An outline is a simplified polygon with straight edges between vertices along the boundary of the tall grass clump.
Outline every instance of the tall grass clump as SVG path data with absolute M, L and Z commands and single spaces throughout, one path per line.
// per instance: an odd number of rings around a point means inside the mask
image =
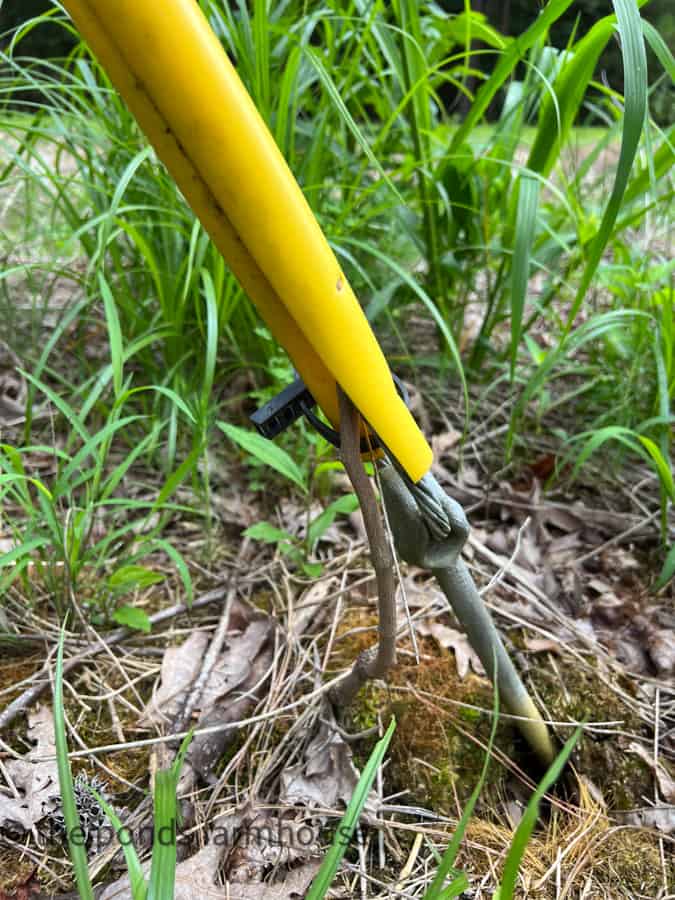
M 127 869 L 133 900 L 173 900 L 177 860 L 176 825 L 180 817 L 176 793 L 182 766 L 192 735 L 191 731 L 184 739 L 170 768 L 156 771 L 153 800 L 153 842 L 150 874 L 147 880 L 134 846 L 127 831 L 108 802 L 91 787 L 91 792 L 100 805 L 121 843 Z M 54 691 L 54 721 L 58 776 L 67 841 L 79 897 L 83 900 L 93 900 L 94 894 L 88 868 L 87 852 L 82 839 L 83 832 L 78 811 L 68 753 L 65 714 L 63 700 L 63 664 L 64 632 L 62 628 L 58 649 Z M 174 836 L 173 840 L 163 840 L 160 836 L 167 833 Z
M 505 452 L 516 450 L 523 429 L 552 415 L 565 417 L 564 441 L 576 467 L 607 441 L 646 459 L 662 487 L 663 522 L 672 492 L 673 297 L 666 229 L 672 209 L 673 127 L 662 129 L 650 118 L 647 52 L 666 79 L 674 76 L 673 54 L 632 0 L 620 0 L 584 34 L 574 28 L 566 47 L 552 45 L 550 31 L 563 17 L 575 16 L 573 0 L 550 0 L 517 38 L 502 34 L 468 4 L 461 14 L 445 14 L 433 3 L 323 0 L 321 4 L 202 0 L 202 8 L 253 96 L 378 329 L 397 335 L 403 358 L 416 362 L 402 327 L 411 311 L 418 310 L 436 324 L 439 350 L 421 354 L 443 374 L 454 368 L 468 409 L 467 378 L 504 382 L 511 394 L 512 421 Z M 43 241 L 46 256 L 58 248 L 54 271 L 67 270 L 85 301 L 78 326 L 83 334 L 88 319 L 111 325 L 113 307 L 124 346 L 135 346 L 131 386 L 155 385 L 171 392 L 141 392 L 132 401 L 147 423 L 169 421 L 162 462 L 168 473 L 182 463 L 208 481 L 208 448 L 225 384 L 237 369 L 253 373 L 248 391 L 286 383 L 292 372 L 95 60 L 79 42 L 63 64 L 22 58 L 22 39 L 38 22 L 32 20 L 3 45 L 0 87 L 3 129 L 10 139 L 3 163 L 5 180 L 14 190 L 4 242 L 12 249 Z M 623 60 L 624 85 L 606 85 L 597 69 L 603 53 L 617 39 Z M 188 427 L 180 428 L 179 396 L 193 413 Z M 58 6 L 50 18 L 71 29 Z M 92 363 L 80 352 L 82 369 L 92 375 Z M 86 379 L 63 390 L 89 390 Z M 479 318 L 467 333 L 469 310 Z M 37 225 L 51 223 L 47 237 Z M 0 280 L 10 283 L 11 265 Z

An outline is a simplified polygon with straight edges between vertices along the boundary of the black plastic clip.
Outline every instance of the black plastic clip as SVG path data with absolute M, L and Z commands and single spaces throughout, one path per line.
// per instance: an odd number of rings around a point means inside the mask
M 297 377 L 294 382 L 252 414 L 250 418 L 260 434 L 269 439 L 274 438 L 309 410 L 316 405 L 314 398 L 300 377 Z
M 340 434 L 324 422 L 313 412 L 316 402 L 313 396 L 300 377 L 297 377 L 292 384 L 253 413 L 250 418 L 260 434 L 267 438 L 274 438 L 299 418 L 304 415 L 317 432 L 336 448 L 340 447 Z M 361 438 L 361 452 L 365 454 L 380 447 L 381 443 L 375 434 L 371 432 L 368 438 Z M 392 373 L 392 377 L 398 393 L 408 408 L 410 404 L 408 393 L 402 381 Z

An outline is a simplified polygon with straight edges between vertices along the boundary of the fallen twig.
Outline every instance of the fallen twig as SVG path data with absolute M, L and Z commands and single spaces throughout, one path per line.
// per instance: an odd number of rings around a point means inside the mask
M 34 683 L 4 708 L 0 715 L 0 730 L 9 726 L 15 718 L 37 700 L 50 683 L 49 675 L 51 664 L 50 655 L 34 678 Z M 135 633 L 131 628 L 121 627 L 85 647 L 81 652 L 64 662 L 64 675 L 87 659 L 120 642 Z M 149 616 L 150 625 L 156 625 L 178 616 L 222 599 L 228 592 L 228 586 L 222 586 L 208 592 L 188 605 L 180 603 Z

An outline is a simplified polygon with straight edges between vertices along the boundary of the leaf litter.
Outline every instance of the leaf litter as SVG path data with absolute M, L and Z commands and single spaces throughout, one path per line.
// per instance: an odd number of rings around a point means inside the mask
M 368 584 L 350 593 L 349 583 L 361 583 L 365 572 L 358 530 L 344 520 L 333 524 L 326 545 L 344 554 L 336 563 L 326 555 L 326 575 L 309 586 L 286 569 L 283 558 L 256 557 L 256 566 L 239 573 L 239 596 L 233 600 L 225 639 L 188 724 L 222 729 L 194 739 L 181 788 L 183 804 L 190 808 L 177 876 L 177 897 L 268 897 L 277 900 L 302 896 L 315 870 L 323 828 L 337 820 L 354 787 L 369 743 L 346 741 L 321 700 L 302 703 L 327 677 L 325 644 L 339 617 L 359 608 L 371 623 L 375 602 Z M 473 504 L 474 529 L 465 555 L 493 608 L 524 674 L 549 673 L 560 701 L 552 718 L 582 718 L 562 702 L 567 691 L 574 699 L 570 665 L 597 666 L 597 676 L 623 687 L 609 689 L 605 720 L 625 718 L 623 726 L 633 737 L 612 736 L 611 728 L 598 727 L 598 747 L 614 742 L 625 759 L 633 759 L 659 788 L 659 801 L 645 807 L 645 787 L 632 793 L 633 806 L 621 811 L 608 793 L 609 778 L 590 773 L 608 830 L 619 822 L 639 836 L 648 828 L 667 839 L 672 827 L 669 703 L 666 679 L 672 665 L 668 609 L 644 590 L 641 546 L 622 542 L 602 546 L 636 523 L 638 517 L 622 509 L 598 510 L 581 501 L 552 500 L 534 481 L 525 489 L 503 479 L 487 489 L 478 467 L 468 463 L 459 494 Z M 213 616 L 205 611 L 176 623 L 177 628 L 151 638 L 162 654 L 158 685 L 145 693 L 140 715 L 125 719 L 125 734 L 171 732 L 199 678 L 215 627 Z M 423 641 L 421 667 L 449 651 L 459 684 L 484 692 L 472 707 L 489 706 L 489 687 L 442 595 L 422 572 L 404 569 L 406 593 L 417 633 Z M 420 819 L 382 813 L 388 806 L 373 794 L 367 822 L 382 833 L 395 867 L 405 864 L 404 836 L 414 830 L 442 849 L 443 838 Z M 470 872 L 495 865 L 508 837 L 485 807 L 469 834 L 463 862 Z M 660 753 L 655 761 L 649 742 L 656 684 L 661 692 Z M 238 833 L 223 848 L 215 844 L 212 830 L 225 814 L 238 823 Z M 303 535 L 304 507 L 287 505 L 279 521 Z M 245 493 L 242 509 L 223 519 L 224 527 L 239 517 L 242 527 L 262 516 L 247 504 L 254 495 Z M 526 791 L 510 795 L 507 780 L 498 779 L 505 797 L 493 809 L 515 810 Z M 440 446 L 446 478 L 456 480 L 447 464 L 458 445 L 453 433 Z M 143 659 L 144 642 L 136 640 L 123 649 L 128 666 Z M 280 828 L 313 835 L 308 844 L 286 837 L 281 848 L 274 832 Z M 595 879 L 601 861 L 588 859 L 573 878 Z M 410 782 L 408 798 L 388 805 L 416 810 L 415 785 Z M 572 860 L 574 837 L 560 833 L 558 848 Z M 431 807 L 426 814 L 453 817 L 452 809 Z M 456 752 L 452 739 L 443 752 L 453 766 Z M 363 708 L 359 725 L 371 723 L 373 711 Z M 119 897 L 123 879 L 107 887 Z M 644 842 L 644 859 L 659 861 Z M 292 702 L 301 702 L 296 711 L 282 712 Z M 552 713 L 552 692 L 542 695 Z M 475 897 L 486 896 L 472 879 Z M 404 631 L 401 650 L 411 652 Z M 404 701 L 416 709 L 414 692 Z M 464 728 L 473 731 L 473 718 L 466 718 Z M 584 742 L 594 744 L 594 727 Z M 243 726 L 256 713 L 264 718 Z M 542 844 L 541 860 L 552 851 Z M 386 709 L 385 693 L 376 708 Z

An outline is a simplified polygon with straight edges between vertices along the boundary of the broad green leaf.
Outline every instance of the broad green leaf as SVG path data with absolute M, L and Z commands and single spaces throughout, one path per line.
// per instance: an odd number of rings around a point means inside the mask
M 161 582 L 165 578 L 164 574 L 136 564 L 129 564 L 118 568 L 108 577 L 108 585 L 114 590 L 123 589 L 127 590 L 134 587 L 138 587 L 142 589 Z
M 287 532 L 274 526 L 267 522 L 259 522 L 247 528 L 243 533 L 243 535 L 263 542 L 275 544 L 284 541 L 292 541 L 292 536 Z
M 566 60 L 554 84 L 554 96 L 547 92 L 542 103 L 536 137 L 528 159 L 527 168 L 547 176 L 560 156 L 559 152 L 575 120 L 600 56 L 612 35 L 616 21 L 615 16 L 608 16 L 595 23 L 589 31 L 573 48 L 572 56 Z
M 468 41 L 469 44 L 478 41 L 491 47 L 500 50 L 504 49 L 511 39 L 504 36 L 493 27 L 483 13 L 471 10 L 469 11 L 443 17 L 439 22 L 439 26 L 443 31 L 444 35 L 451 39 L 453 43 L 460 45 Z
M 149 634 L 151 630 L 151 623 L 149 618 L 144 611 L 130 605 L 124 605 L 113 611 L 113 619 L 119 624 L 133 629 L 142 631 Z
M 308 491 L 305 478 L 299 467 L 286 452 L 271 441 L 256 433 L 225 422 L 218 422 L 218 427 L 234 442 L 257 459 L 281 474 L 299 487 L 306 493 Z
M 307 535 L 307 545 L 311 549 L 340 514 L 349 514 L 355 511 L 359 506 L 358 498 L 352 493 L 341 497 L 334 501 L 320 514 L 310 523 Z

